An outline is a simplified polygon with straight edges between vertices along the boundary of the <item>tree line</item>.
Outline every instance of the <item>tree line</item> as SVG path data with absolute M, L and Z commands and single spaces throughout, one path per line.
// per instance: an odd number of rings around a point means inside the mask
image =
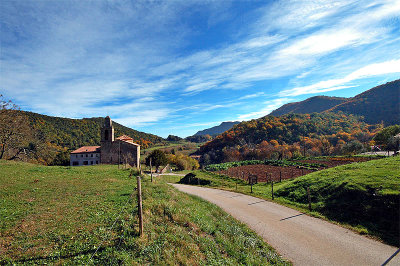
M 213 140 L 200 147 L 198 154 L 201 155 L 201 164 L 207 164 L 246 160 L 280 159 L 304 156 L 339 155 L 346 154 L 353 154 L 368 150 L 371 145 L 374 145 L 373 138 L 377 133 L 383 130 L 383 124 L 370 125 L 364 122 L 361 117 L 351 115 L 347 115 L 341 112 L 335 113 L 326 112 L 324 113 L 300 114 L 288 114 L 277 117 L 273 116 L 267 116 L 238 124 L 231 129 L 218 136 Z

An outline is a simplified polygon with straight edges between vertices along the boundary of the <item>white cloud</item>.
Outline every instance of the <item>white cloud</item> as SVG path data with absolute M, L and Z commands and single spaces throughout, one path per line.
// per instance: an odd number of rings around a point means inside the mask
M 281 96 L 296 96 L 306 94 L 320 93 L 323 92 L 343 89 L 347 88 L 354 87 L 354 85 L 345 85 L 350 82 L 358 79 L 379 76 L 387 74 L 400 73 L 400 60 L 391 60 L 389 61 L 372 64 L 365 66 L 349 74 L 342 78 L 336 79 L 332 79 L 318 82 L 314 84 L 306 86 L 298 87 L 282 91 L 278 94 Z
M 250 94 L 243 96 L 237 99 L 239 100 L 243 100 L 247 99 L 256 98 L 262 96 L 266 95 L 265 94 L 264 92 L 257 92 L 259 93 Z
M 238 120 L 245 120 L 256 119 L 264 116 L 267 115 L 284 104 L 289 102 L 293 100 L 290 98 L 279 98 L 273 100 L 264 102 L 265 107 L 264 107 L 259 111 L 253 112 L 246 114 L 240 115 L 238 116 Z
M 119 123 L 129 127 L 139 127 L 144 125 L 148 125 L 159 121 L 169 116 L 169 110 L 167 109 L 155 109 L 153 110 L 138 110 L 135 114 L 134 116 L 125 116 L 122 112 L 121 115 L 123 117 L 114 119 L 116 121 Z

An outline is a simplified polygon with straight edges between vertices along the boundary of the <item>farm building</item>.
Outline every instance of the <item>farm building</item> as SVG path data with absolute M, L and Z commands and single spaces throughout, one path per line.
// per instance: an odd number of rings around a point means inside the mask
M 84 146 L 70 153 L 70 165 L 73 166 L 103 164 L 108 164 L 127 163 L 133 166 L 138 166 L 140 159 L 140 145 L 133 142 L 133 139 L 128 136 L 124 135 L 114 139 L 114 128 L 111 120 L 109 116 L 107 116 L 101 129 L 101 146 Z

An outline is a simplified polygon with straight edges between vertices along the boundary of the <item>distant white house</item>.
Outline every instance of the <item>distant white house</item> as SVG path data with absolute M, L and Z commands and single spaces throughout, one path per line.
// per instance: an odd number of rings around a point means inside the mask
M 95 165 L 100 163 L 100 146 L 84 146 L 70 153 L 70 165 L 73 166 L 91 165 Z

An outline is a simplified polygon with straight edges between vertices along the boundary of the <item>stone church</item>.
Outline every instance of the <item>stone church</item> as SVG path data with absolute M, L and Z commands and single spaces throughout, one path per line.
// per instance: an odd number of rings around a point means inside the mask
M 70 165 L 73 166 L 103 164 L 110 164 L 127 163 L 133 166 L 138 166 L 140 162 L 140 145 L 133 142 L 133 139 L 128 136 L 124 135 L 114 139 L 114 128 L 111 120 L 109 116 L 107 116 L 101 129 L 101 146 L 84 146 L 70 153 Z

